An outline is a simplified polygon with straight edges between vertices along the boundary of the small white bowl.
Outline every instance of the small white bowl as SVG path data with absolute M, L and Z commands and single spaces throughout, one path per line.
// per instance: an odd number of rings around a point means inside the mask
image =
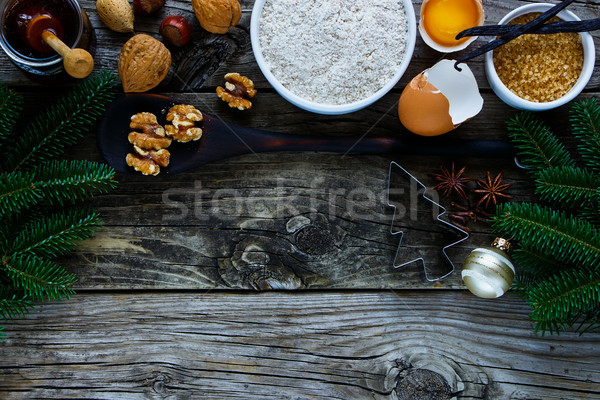
M 434 41 L 427 32 L 424 26 L 424 9 L 429 0 L 424 0 L 421 5 L 420 14 L 420 18 L 418 28 L 422 40 L 431 48 L 439 52 L 448 53 L 459 51 L 464 49 L 477 39 L 477 35 L 470 38 L 456 46 L 444 46 Z M 485 15 L 482 2 L 479 0 L 474 0 L 479 10 L 479 19 L 476 25 L 477 26 L 483 25 L 485 20 Z
M 571 101 L 584 89 L 592 75 L 594 69 L 595 59 L 595 49 L 593 39 L 591 34 L 587 32 L 581 32 L 580 35 L 582 40 L 584 59 L 581 73 L 577 81 L 570 91 L 560 98 L 553 101 L 540 103 L 526 100 L 518 96 L 509 90 L 502 82 L 498 76 L 494 67 L 492 50 L 485 54 L 485 70 L 488 81 L 492 89 L 499 98 L 512 107 L 523 110 L 536 111 L 543 111 L 553 109 L 563 105 Z M 539 12 L 544 12 L 554 6 L 554 4 L 542 3 L 536 3 L 523 6 L 516 8 L 500 20 L 499 24 L 506 24 L 518 16 L 530 13 Z M 567 10 L 563 10 L 556 15 L 561 19 L 567 21 L 579 21 L 580 19 L 574 14 Z
M 263 6 L 267 0 L 256 0 L 252 11 L 250 27 L 251 44 L 255 58 L 264 76 L 274 89 L 284 98 L 291 103 L 305 110 L 319 114 L 334 115 L 349 113 L 365 108 L 381 98 L 395 86 L 406 70 L 411 60 L 414 49 L 416 38 L 416 21 L 414 9 L 411 0 L 402 0 L 406 16 L 408 27 L 408 32 L 404 56 L 393 77 L 380 89 L 372 95 L 361 100 L 346 104 L 333 105 L 314 102 L 301 97 L 293 93 L 282 85 L 272 73 L 268 67 L 263 56 L 260 44 L 259 32 L 260 22 Z

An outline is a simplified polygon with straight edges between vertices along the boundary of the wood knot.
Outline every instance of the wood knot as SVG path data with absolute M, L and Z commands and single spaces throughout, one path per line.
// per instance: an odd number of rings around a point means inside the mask
M 396 392 L 399 400 L 446 400 L 452 398 L 451 388 L 442 375 L 430 370 L 424 369 L 413 369 L 408 371 L 404 377 L 400 379 L 396 386 Z
M 331 249 L 333 240 L 331 233 L 327 230 L 312 225 L 304 227 L 298 231 L 295 236 L 296 244 L 298 250 L 308 255 L 315 256 L 326 254 Z

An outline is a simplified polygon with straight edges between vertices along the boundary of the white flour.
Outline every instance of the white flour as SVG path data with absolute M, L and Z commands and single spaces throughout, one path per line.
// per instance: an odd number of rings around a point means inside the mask
M 344 104 L 364 99 L 382 88 L 392 77 L 403 59 L 408 33 L 408 28 L 405 10 L 400 0 L 266 0 L 261 17 L 259 34 L 263 55 L 271 71 L 281 84 L 295 94 L 305 99 L 324 104 Z

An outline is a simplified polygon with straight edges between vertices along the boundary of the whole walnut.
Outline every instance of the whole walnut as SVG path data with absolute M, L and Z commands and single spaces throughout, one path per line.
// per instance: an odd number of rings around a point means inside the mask
M 212 33 L 223 34 L 227 32 L 238 23 L 241 17 L 241 7 L 238 0 L 192 0 L 192 6 L 196 16 L 202 28 Z
M 171 65 L 171 54 L 163 43 L 146 34 L 138 34 L 129 39 L 123 46 L 120 55 L 118 65 L 118 71 L 125 92 L 145 92 L 157 86 L 166 76 Z

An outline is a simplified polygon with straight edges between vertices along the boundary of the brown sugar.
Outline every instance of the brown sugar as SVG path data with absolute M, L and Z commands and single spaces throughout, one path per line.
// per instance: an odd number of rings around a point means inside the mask
M 494 66 L 499 78 L 508 89 L 523 99 L 534 102 L 548 102 L 558 99 L 566 94 L 575 84 L 581 73 L 583 65 L 583 48 L 580 35 L 576 33 L 559 33 L 555 34 L 525 34 L 494 50 L 493 55 Z M 509 23 L 513 24 L 524 24 L 536 18 L 541 13 L 530 13 L 517 17 Z M 559 21 L 556 16 L 548 22 Z

